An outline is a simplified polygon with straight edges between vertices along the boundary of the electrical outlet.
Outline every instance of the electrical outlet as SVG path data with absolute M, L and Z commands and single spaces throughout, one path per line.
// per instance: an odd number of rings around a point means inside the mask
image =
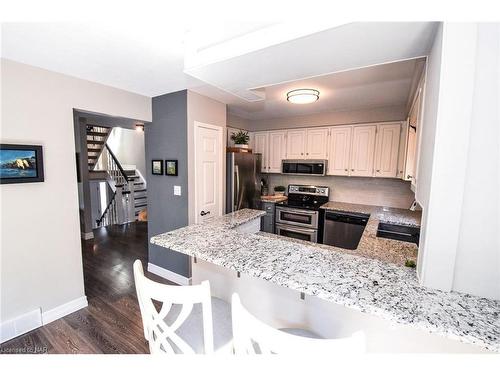
M 175 185 L 174 188 L 174 195 L 177 196 L 181 196 L 181 186 L 179 186 Z

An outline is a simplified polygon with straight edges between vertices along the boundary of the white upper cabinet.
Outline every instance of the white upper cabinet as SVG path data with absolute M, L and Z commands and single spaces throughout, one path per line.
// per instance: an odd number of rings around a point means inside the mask
M 353 131 L 352 150 L 351 154 L 350 171 L 350 176 L 373 176 L 374 156 L 376 132 L 377 125 L 369 125 L 367 126 L 354 126 Z
M 306 156 L 306 142 L 307 130 L 303 129 L 297 130 L 289 130 L 286 132 L 287 136 L 286 143 L 286 159 L 304 159 Z
M 400 140 L 401 127 L 401 123 L 395 123 L 391 124 L 381 124 L 377 126 L 375 158 L 374 176 L 379 177 L 396 178 L 398 171 L 398 156 Z
M 268 157 L 269 141 L 269 136 L 268 132 L 255 132 L 254 135 L 254 148 L 253 152 L 258 153 L 262 155 L 262 169 L 261 167 L 262 172 L 268 172 L 268 163 L 269 155 Z
M 286 131 L 272 131 L 268 133 L 269 149 L 268 154 L 269 155 L 268 160 L 267 172 L 274 173 L 281 173 L 281 168 L 282 160 L 286 158 Z
M 330 128 L 330 137 L 328 153 L 328 175 L 334 175 L 349 176 L 349 167 L 352 137 L 352 127 L 350 126 L 342 127 L 339 126 Z
M 329 128 L 313 128 L 307 130 L 306 152 L 305 157 L 307 159 L 326 159 L 328 150 L 328 136 Z

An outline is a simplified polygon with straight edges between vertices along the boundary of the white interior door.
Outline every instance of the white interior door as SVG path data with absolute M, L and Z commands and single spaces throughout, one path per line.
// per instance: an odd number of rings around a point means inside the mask
M 307 138 L 306 159 L 327 159 L 328 135 L 328 128 L 317 128 L 313 129 L 307 129 Z
M 222 215 L 223 191 L 222 180 L 223 158 L 222 160 L 223 130 L 221 127 L 205 124 L 195 122 L 195 195 L 196 223 L 201 223 L 208 218 Z
M 349 126 L 345 127 L 332 127 L 330 139 L 328 163 L 328 175 L 334 175 L 349 176 L 349 164 L 351 145 L 351 141 L 352 127 Z

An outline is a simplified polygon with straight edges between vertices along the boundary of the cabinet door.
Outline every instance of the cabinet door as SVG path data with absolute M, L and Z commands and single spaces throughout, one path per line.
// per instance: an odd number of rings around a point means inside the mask
M 273 173 L 281 173 L 281 166 L 282 160 L 286 158 L 286 148 L 285 139 L 286 131 L 274 131 L 269 133 L 269 147 L 268 170 L 266 171 Z
M 376 125 L 370 125 L 366 126 L 353 126 L 353 133 L 352 150 L 350 164 L 350 176 L 373 176 L 374 154 L 375 149 Z
M 417 136 L 416 132 L 414 128 L 410 127 L 408 131 L 407 150 L 406 158 L 405 171 L 403 178 L 405 180 L 412 181 L 412 185 L 415 178 L 416 155 L 417 143 Z
M 349 162 L 351 147 L 351 143 L 352 127 L 348 126 L 346 127 L 332 127 L 330 130 L 330 136 L 328 156 L 328 175 L 338 175 L 349 176 Z
M 397 178 L 404 179 L 406 156 L 407 145 L 408 131 L 408 123 L 404 121 L 401 125 L 402 127 L 400 136 L 400 140 L 398 156 L 398 165 Z
M 399 146 L 400 141 L 401 125 L 398 123 L 394 124 L 381 124 L 377 126 L 375 159 L 375 170 L 374 177 L 380 177 L 395 178 L 397 175 Z
M 307 131 L 302 129 L 303 130 L 291 130 L 287 131 L 286 150 L 286 159 L 305 159 L 306 139 Z
M 307 136 L 306 159 L 327 159 L 328 135 L 328 128 L 316 128 L 312 129 L 307 129 Z
M 256 132 L 254 136 L 254 153 L 258 153 L 262 155 L 262 172 L 267 172 L 268 170 L 268 133 L 266 132 Z

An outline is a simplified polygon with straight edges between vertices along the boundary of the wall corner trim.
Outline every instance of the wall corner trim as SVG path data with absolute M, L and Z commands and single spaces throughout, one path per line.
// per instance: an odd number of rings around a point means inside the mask
M 180 285 L 191 285 L 191 278 L 186 277 L 156 265 L 148 262 L 148 266 L 147 270 L 152 273 L 161 277 L 169 281 L 176 283 Z
M 42 312 L 42 318 L 43 326 L 47 324 L 63 317 L 88 306 L 87 296 L 82 296 L 78 298 L 61 305 L 49 310 Z

